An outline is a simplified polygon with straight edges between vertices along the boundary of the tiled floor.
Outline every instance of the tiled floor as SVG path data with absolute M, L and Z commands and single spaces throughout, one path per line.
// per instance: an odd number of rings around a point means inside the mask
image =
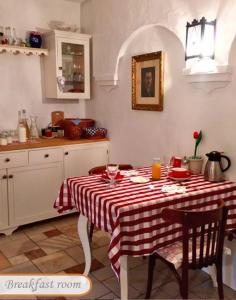
M 12 236 L 6 237 L 0 234 L 0 273 L 82 273 L 84 268 L 84 257 L 80 242 L 77 233 L 77 215 L 66 216 L 35 224 L 24 226 L 14 232 Z M 93 251 L 92 271 L 90 277 L 92 281 L 93 285 L 91 293 L 84 298 L 77 298 L 75 297 L 67 299 L 116 299 L 120 297 L 119 284 L 110 266 L 107 254 L 109 239 L 106 233 L 99 231 L 94 232 L 92 247 Z M 178 287 L 170 271 L 159 262 L 156 267 L 152 295 L 152 299 L 180 299 Z M 146 287 L 147 269 L 147 259 L 129 257 L 129 299 L 143 299 Z M 201 271 L 190 272 L 190 299 L 217 299 L 217 291 L 213 288 L 212 283 L 208 275 Z M 236 292 L 225 286 L 225 299 L 236 299 Z M 56 299 L 66 300 L 66 297 L 52 298 L 45 297 L 39 299 Z M 37 299 L 35 296 L 28 299 Z

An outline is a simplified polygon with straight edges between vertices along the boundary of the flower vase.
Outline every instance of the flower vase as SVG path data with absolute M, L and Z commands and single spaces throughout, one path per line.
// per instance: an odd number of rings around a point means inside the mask
M 190 157 L 189 160 L 189 169 L 193 175 L 198 175 L 202 173 L 203 159 L 202 157 L 198 157 L 196 158 Z

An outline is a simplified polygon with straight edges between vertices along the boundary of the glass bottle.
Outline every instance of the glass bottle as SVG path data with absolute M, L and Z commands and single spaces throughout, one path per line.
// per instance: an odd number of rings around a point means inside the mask
M 26 129 L 26 134 L 28 140 L 30 137 L 30 131 L 27 120 L 26 111 L 24 108 L 22 111 L 21 118 L 22 122 L 24 125 Z
M 161 176 L 161 167 L 160 158 L 153 158 L 152 171 L 152 179 L 155 180 L 159 180 Z
M 0 44 L 4 44 L 4 30 L 3 26 L 0 26 Z
M 30 132 L 30 138 L 33 139 L 39 138 L 39 132 L 37 126 L 37 117 L 35 116 L 30 116 L 31 121 Z
M 12 38 L 12 45 L 16 45 L 17 37 L 16 36 L 16 32 L 15 28 L 12 28 L 11 36 Z
M 9 26 L 7 27 L 5 27 L 5 40 L 6 44 L 11 44 L 11 27 Z
M 21 144 L 21 142 L 26 142 L 27 140 L 26 129 L 24 123 L 22 119 L 22 112 L 20 111 L 18 111 L 18 123 L 17 130 L 18 136 L 18 140 Z

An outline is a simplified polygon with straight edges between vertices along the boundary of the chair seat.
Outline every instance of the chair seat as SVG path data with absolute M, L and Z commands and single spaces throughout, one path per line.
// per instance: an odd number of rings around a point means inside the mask
M 182 257 L 183 251 L 182 242 L 180 241 L 167 246 L 157 249 L 155 253 L 174 265 L 176 269 L 180 268 L 182 264 Z M 197 244 L 196 247 L 196 253 L 197 259 L 200 255 L 200 244 Z M 231 251 L 229 248 L 225 247 L 224 248 L 224 254 L 227 255 L 231 255 Z M 191 263 L 192 255 L 191 246 L 190 244 L 189 251 L 189 260 Z

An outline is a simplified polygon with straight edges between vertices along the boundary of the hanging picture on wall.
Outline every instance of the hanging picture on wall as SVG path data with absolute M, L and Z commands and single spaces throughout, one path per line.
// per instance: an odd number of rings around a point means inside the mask
M 144 110 L 163 111 L 163 51 L 158 51 L 160 52 L 156 52 L 135 56 L 132 57 L 132 109 L 139 110 Z

